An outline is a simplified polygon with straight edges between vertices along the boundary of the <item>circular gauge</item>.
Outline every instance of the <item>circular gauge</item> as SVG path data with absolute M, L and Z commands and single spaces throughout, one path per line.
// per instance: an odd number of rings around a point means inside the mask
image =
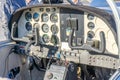
M 44 8 L 42 8 L 38 9 L 42 12 L 44 11 Z
M 56 8 L 52 8 L 51 11 L 51 12 L 55 12 L 56 10 Z
M 42 37 L 42 38 L 44 42 L 44 43 L 48 43 L 49 41 L 49 36 L 46 34 L 45 33 Z
M 59 41 L 58 37 L 56 35 L 52 35 L 51 39 L 51 43 L 54 43 L 52 44 L 57 45 Z
M 54 34 L 58 33 L 58 26 L 54 24 L 54 25 L 51 26 L 51 32 Z
M 87 20 L 93 20 L 94 19 L 94 15 L 92 14 L 88 14 L 87 18 L 89 19 Z
M 94 32 L 93 31 L 89 31 L 88 34 L 88 38 L 91 39 L 95 36 Z
M 93 22 L 89 22 L 88 24 L 88 28 L 91 29 L 93 29 L 95 26 Z
M 47 24 L 43 24 L 42 27 L 42 31 L 46 33 L 49 31 L 49 26 Z
M 42 21 L 45 22 L 46 22 L 50 19 L 49 18 L 48 14 L 44 13 L 43 13 L 41 17 L 42 17 Z
M 50 12 L 50 8 L 46 8 L 46 12 Z
M 33 19 L 36 21 L 40 20 L 39 19 L 39 15 L 40 17 L 39 13 L 34 12 L 36 13 L 33 14 Z
M 30 12 L 26 12 L 25 15 L 26 20 L 29 21 L 32 19 L 32 14 Z
M 57 14 L 52 14 L 50 18 L 52 22 L 57 22 L 58 21 L 58 17 Z
M 31 31 L 32 29 L 32 24 L 29 22 L 27 22 L 25 26 L 27 31 Z

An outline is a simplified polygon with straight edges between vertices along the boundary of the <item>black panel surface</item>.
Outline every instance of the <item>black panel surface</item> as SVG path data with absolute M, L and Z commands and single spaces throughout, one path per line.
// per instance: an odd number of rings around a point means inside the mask
M 67 42 L 68 41 L 68 37 L 67 32 L 69 32 L 71 30 L 70 26 L 67 25 L 67 19 L 70 18 L 74 18 L 78 19 L 78 30 L 76 30 L 75 35 L 76 33 L 76 38 L 75 36 L 74 41 L 76 44 L 76 45 L 80 45 L 82 43 L 78 43 L 76 42 L 80 42 L 76 40 L 81 40 L 81 38 L 83 42 L 84 32 L 84 13 L 85 12 L 76 10 L 64 8 L 62 9 L 60 9 L 60 17 L 61 23 L 60 21 L 61 31 L 61 41 L 63 42 Z

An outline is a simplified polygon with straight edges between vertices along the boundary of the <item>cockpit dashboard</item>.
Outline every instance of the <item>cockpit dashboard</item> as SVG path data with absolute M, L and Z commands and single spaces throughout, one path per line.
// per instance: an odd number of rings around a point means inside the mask
M 12 38 L 17 41 L 17 40 L 23 42 L 25 39 L 27 43 L 35 39 L 36 43 L 45 46 L 50 46 L 60 48 L 57 50 L 63 52 L 63 54 L 67 56 L 68 60 L 77 62 L 78 64 L 80 55 L 86 52 L 92 54 L 107 55 L 118 55 L 117 36 L 116 38 L 117 33 L 116 32 L 116 28 L 114 20 L 112 15 L 103 10 L 94 8 L 92 7 L 86 6 L 80 5 L 82 6 L 75 6 L 62 4 L 58 5 L 60 4 L 43 4 L 45 5 L 32 6 L 25 8 L 20 9 L 16 11 L 13 15 L 14 15 L 11 20 L 11 24 L 10 28 L 14 27 L 13 23 L 16 23 L 17 27 L 13 30 Z M 97 66 L 99 65 L 94 62 L 90 62 L 96 64 L 92 64 Z M 52 52 L 56 54 L 58 54 L 53 50 Z M 89 56 L 85 57 L 83 58 L 89 58 L 87 57 Z M 87 61 L 84 63 L 84 61 L 83 62 L 84 65 Z M 84 59 L 86 60 L 90 60 L 88 59 Z M 39 52 L 37 55 L 40 54 Z M 95 58 L 98 59 L 99 57 Z M 107 59 L 107 58 L 108 57 L 104 58 Z M 106 64 L 105 68 L 107 66 Z M 103 56 L 101 59 L 102 60 Z

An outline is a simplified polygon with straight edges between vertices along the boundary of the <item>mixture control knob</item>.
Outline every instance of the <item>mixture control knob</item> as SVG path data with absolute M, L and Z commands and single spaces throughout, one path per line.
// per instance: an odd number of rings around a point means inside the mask
M 53 78 L 53 74 L 52 73 L 48 73 L 47 77 L 48 79 L 52 79 Z

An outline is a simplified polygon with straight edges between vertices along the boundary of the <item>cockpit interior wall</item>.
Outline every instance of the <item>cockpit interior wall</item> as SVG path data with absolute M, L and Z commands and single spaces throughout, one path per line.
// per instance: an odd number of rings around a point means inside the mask
M 13 44 L 11 45 L 12 44 L 7 45 L 6 46 L 7 42 L 3 44 L 1 44 L 0 49 L 0 76 L 3 77 L 8 77 L 8 74 L 10 70 L 11 69 L 19 66 L 20 68 L 22 65 L 21 58 L 19 55 L 12 53 L 14 52 L 10 53 L 12 48 L 13 48 L 15 44 L 15 42 L 13 46 Z M 20 76 L 15 78 L 18 80 L 22 79 L 21 78 Z M 2 46 L 3 45 L 5 46 Z

